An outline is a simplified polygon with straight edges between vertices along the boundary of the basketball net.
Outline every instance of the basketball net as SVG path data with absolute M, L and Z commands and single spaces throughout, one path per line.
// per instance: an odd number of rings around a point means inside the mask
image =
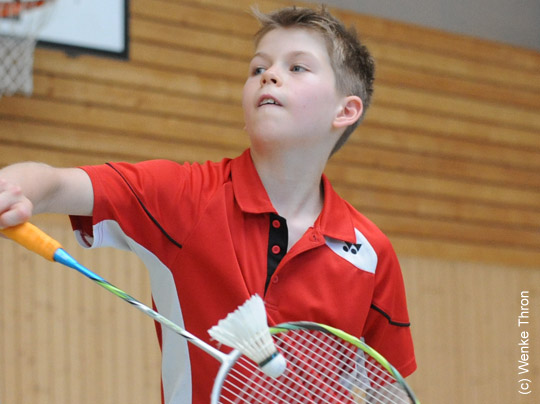
M 55 0 L 43 0 L 39 1 L 23 0 L 0 0 L 0 97 L 19 93 L 29 96 L 33 91 L 33 70 L 34 52 L 38 34 L 49 19 Z

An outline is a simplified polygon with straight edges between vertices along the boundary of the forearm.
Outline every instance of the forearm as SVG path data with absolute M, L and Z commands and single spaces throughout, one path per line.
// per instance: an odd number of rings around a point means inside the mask
M 57 187 L 56 177 L 54 174 L 54 168 L 42 163 L 28 162 L 18 163 L 6 167 L 0 170 L 0 181 L 6 181 L 5 187 L 18 187 L 23 195 L 33 204 L 33 213 L 39 213 L 47 211 L 48 200 Z M 15 192 L 12 188 L 10 191 Z
M 8 166 L 0 170 L 0 226 L 14 225 L 29 219 L 32 214 L 49 212 L 70 214 L 91 215 L 93 206 L 93 194 L 90 180 L 84 171 L 74 168 L 55 168 L 42 163 L 26 162 Z

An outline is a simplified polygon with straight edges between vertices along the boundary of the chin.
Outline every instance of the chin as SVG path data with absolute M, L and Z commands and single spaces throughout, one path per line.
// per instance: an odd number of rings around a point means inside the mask
M 260 143 L 273 142 L 277 141 L 282 137 L 278 128 L 273 125 L 266 125 L 263 127 L 248 127 L 247 131 L 249 135 L 250 139 L 252 143 Z

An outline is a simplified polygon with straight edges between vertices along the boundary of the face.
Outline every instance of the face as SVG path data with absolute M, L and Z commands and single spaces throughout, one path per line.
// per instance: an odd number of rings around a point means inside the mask
M 341 98 L 336 91 L 335 78 L 324 38 L 315 31 L 298 28 L 278 28 L 267 33 L 260 41 L 250 65 L 249 76 L 243 89 L 243 105 L 246 128 L 251 138 L 252 146 L 288 146 L 312 144 L 318 140 L 332 142 L 336 140 L 326 139 L 333 130 L 333 121 L 339 108 Z

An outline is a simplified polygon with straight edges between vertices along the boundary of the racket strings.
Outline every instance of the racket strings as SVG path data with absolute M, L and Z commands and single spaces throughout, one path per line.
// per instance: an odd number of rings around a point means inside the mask
M 341 339 L 326 333 L 316 331 L 296 330 L 274 335 L 276 345 L 287 361 L 287 371 L 277 379 L 266 377 L 254 363 L 243 357 L 236 363 L 227 376 L 222 387 L 220 403 L 232 403 L 277 404 L 282 403 L 301 404 L 334 404 L 341 403 L 348 404 L 367 403 L 394 404 L 412 402 L 390 374 L 372 358 L 366 355 L 355 346 Z
M 297 376 L 301 373 L 305 371 L 300 364 L 292 365 L 292 371 L 289 369 L 285 375 L 277 379 L 266 378 L 251 361 L 241 357 L 234 370 L 229 374 L 229 383 L 223 386 L 223 391 L 228 391 L 237 399 L 233 400 L 228 399 L 227 402 L 244 403 L 244 402 L 255 403 L 329 403 L 337 401 L 330 401 L 322 396 L 315 400 L 305 398 L 318 389 L 321 389 L 321 383 L 315 383 L 307 378 Z M 242 386 L 241 389 L 234 389 L 230 387 L 233 383 L 230 382 L 232 378 L 235 386 Z M 347 399 L 347 395 L 342 392 L 339 399 Z
M 264 375 L 262 375 L 254 364 L 243 358 L 242 357 L 235 367 L 229 375 L 227 381 L 223 386 L 219 403 L 305 403 L 301 396 L 298 392 L 300 385 L 292 379 L 288 377 L 282 377 L 271 382 L 264 380 Z
M 354 401 L 364 403 L 411 403 L 405 392 L 400 393 L 398 386 L 394 386 L 396 379 L 373 358 L 362 351 L 352 344 L 330 334 L 311 331 L 299 330 L 295 332 L 297 341 L 301 343 L 303 349 L 310 352 L 311 360 L 319 361 L 321 358 L 317 350 L 322 349 L 330 357 L 334 357 L 339 363 L 339 372 L 332 371 L 333 380 L 340 380 L 341 387 L 347 387 L 348 392 L 353 396 L 358 395 L 363 397 L 363 401 Z
M 328 395 L 343 400 L 348 400 L 350 397 L 349 392 L 345 385 L 341 383 L 343 372 L 347 372 L 347 365 L 342 361 L 343 355 L 343 346 L 339 345 L 337 340 L 327 340 L 315 339 L 315 334 L 303 334 L 297 333 L 292 344 L 290 338 L 283 338 L 278 345 L 284 347 L 295 354 L 290 358 L 290 362 L 295 374 L 299 376 L 303 385 L 307 385 L 307 389 L 322 390 L 329 393 Z M 316 402 L 333 402 L 325 400 Z

